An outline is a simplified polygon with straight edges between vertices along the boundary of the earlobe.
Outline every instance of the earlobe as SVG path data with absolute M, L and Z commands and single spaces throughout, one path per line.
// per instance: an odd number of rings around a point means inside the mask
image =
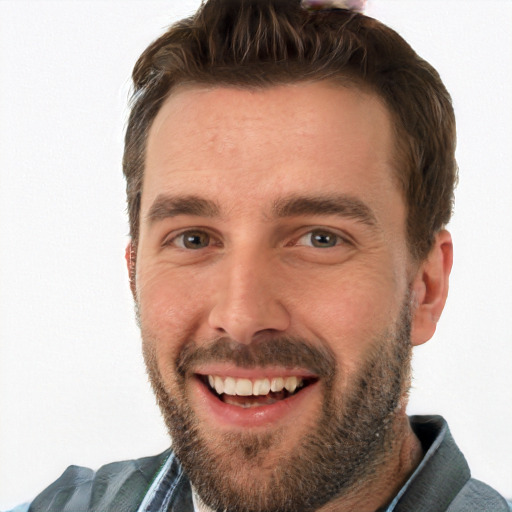
M 413 312 L 412 316 L 411 339 L 413 345 L 419 345 L 429 340 L 435 332 L 437 324 L 442 312 L 447 298 L 449 283 L 449 277 L 453 261 L 453 247 L 450 232 L 443 230 L 436 235 L 434 246 L 425 260 L 420 266 L 414 280 L 412 288 Z
M 125 250 L 125 258 L 127 266 L 128 273 L 131 291 L 135 298 L 135 265 L 136 261 L 135 250 L 134 246 L 133 241 L 130 241 L 127 246 Z

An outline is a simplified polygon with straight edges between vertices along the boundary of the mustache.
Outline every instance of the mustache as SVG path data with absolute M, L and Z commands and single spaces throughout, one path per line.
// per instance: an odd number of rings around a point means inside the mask
M 307 369 L 319 377 L 330 379 L 336 374 L 336 360 L 334 354 L 326 347 L 322 345 L 315 345 L 301 338 L 285 337 L 278 337 L 255 341 L 249 344 L 242 344 L 226 337 L 219 338 L 206 345 L 199 345 L 193 341 L 185 344 L 176 361 L 176 372 L 183 378 L 188 374 L 193 373 L 194 368 L 201 364 L 216 362 L 227 362 L 242 368 L 251 368 L 277 366 L 281 366 L 289 368 L 297 367 Z

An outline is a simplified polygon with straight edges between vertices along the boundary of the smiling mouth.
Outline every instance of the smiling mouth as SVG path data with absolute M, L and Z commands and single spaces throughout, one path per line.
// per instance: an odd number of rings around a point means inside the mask
M 317 381 L 317 378 L 305 378 L 294 376 L 254 379 L 227 377 L 223 377 L 215 375 L 197 375 L 200 379 L 214 396 L 224 403 L 244 408 L 259 407 L 276 403 L 287 399 L 299 393 L 308 386 Z

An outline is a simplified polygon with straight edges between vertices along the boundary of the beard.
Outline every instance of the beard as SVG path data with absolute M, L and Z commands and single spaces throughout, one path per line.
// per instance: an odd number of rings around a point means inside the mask
M 184 344 L 176 361 L 166 363 L 167 385 L 159 369 L 154 348 L 156 338 L 143 328 L 143 351 L 149 378 L 171 437 L 174 450 L 200 499 L 215 511 L 244 512 L 312 512 L 334 499 L 353 492 L 373 478 L 394 448 L 396 442 L 393 425 L 398 410 L 409 389 L 411 352 L 410 335 L 411 304 L 407 297 L 397 323 L 374 339 L 367 357 L 342 394 L 336 385 L 341 379 L 334 354 L 324 346 L 296 338 L 282 337 L 262 339 L 248 345 L 242 345 L 225 338 L 218 339 L 206 346 L 198 346 L 192 342 Z M 269 432 L 211 433 L 200 421 L 191 406 L 186 393 L 187 380 L 192 374 L 191 368 L 199 362 L 226 361 L 245 368 L 272 366 L 309 368 L 319 376 L 324 391 L 320 414 L 304 426 L 302 437 L 293 448 L 283 451 L 281 445 L 288 440 L 286 428 L 276 428 Z

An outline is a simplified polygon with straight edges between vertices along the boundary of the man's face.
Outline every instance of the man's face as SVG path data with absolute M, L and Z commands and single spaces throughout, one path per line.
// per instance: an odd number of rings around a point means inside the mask
M 240 510 L 312 510 L 372 472 L 375 462 L 382 462 L 393 443 L 392 424 L 408 385 L 411 269 L 405 235 L 405 205 L 395 179 L 393 130 L 388 112 L 377 97 L 324 82 L 278 86 L 254 91 L 232 88 L 182 88 L 171 95 L 158 114 L 149 132 L 141 207 L 141 221 L 135 271 L 135 292 L 148 370 L 177 453 L 198 492 L 209 505 Z

